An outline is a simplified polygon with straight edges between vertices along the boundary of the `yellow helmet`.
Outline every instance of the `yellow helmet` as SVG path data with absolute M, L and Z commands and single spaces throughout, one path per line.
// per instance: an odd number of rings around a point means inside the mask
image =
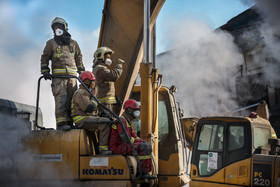
M 111 55 L 115 52 L 114 51 L 107 47 L 100 47 L 95 51 L 94 56 L 94 62 L 103 61 L 105 60 L 105 54 L 110 53 Z
M 62 18 L 58 17 L 56 17 L 52 22 L 51 26 L 53 30 L 54 28 L 53 29 L 54 24 L 60 24 L 64 25 L 64 28 L 67 32 L 68 30 L 68 25 L 66 21 Z

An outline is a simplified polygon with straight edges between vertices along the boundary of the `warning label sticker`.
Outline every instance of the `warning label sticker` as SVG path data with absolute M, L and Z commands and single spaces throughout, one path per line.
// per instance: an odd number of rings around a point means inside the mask
M 210 169 L 217 169 L 218 157 L 218 153 L 216 152 L 209 152 L 208 155 L 208 164 L 207 168 Z
M 109 166 L 108 161 L 108 157 L 94 157 L 90 160 L 89 165 L 92 166 Z
M 61 162 L 62 160 L 62 154 L 33 154 L 32 156 L 32 160 L 35 161 L 42 161 L 57 162 Z

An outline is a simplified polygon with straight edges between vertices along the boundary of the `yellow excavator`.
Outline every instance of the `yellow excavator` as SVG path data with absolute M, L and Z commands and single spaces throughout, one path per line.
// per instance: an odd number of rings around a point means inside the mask
M 133 156 L 113 155 L 98 155 L 98 132 L 90 132 L 80 129 L 73 129 L 67 132 L 44 128 L 36 121 L 40 116 L 36 111 L 34 128 L 31 132 L 19 131 L 16 142 L 17 149 L 13 164 L 0 171 L 5 174 L 0 177 L 1 186 L 10 185 L 31 185 L 64 186 L 71 185 L 94 186 L 135 186 L 139 185 L 176 186 L 181 186 L 189 182 L 186 173 L 186 148 L 180 118 L 180 113 L 174 95 L 175 87 L 169 88 L 161 86 L 161 76 L 158 71 L 149 60 L 149 33 L 155 22 L 161 8 L 165 0 L 123 0 L 117 1 L 105 0 L 98 47 L 107 46 L 114 50 L 116 55 L 113 55 L 113 62 L 119 58 L 125 60 L 124 69 L 122 76 L 115 85 L 117 94 L 123 101 L 132 96 L 141 103 L 141 137 L 149 142 L 153 148 L 153 179 L 144 179 L 136 176 L 138 159 L 136 152 Z M 36 104 L 38 110 L 40 87 L 42 77 L 38 80 L 37 100 Z M 133 86 L 140 68 L 141 85 Z M 104 108 L 116 118 L 122 112 L 120 107 L 118 115 Z M 9 160 L 9 154 L 4 156 Z M 142 54 L 146 54 L 145 61 Z M 103 104 L 96 100 L 101 105 Z
M 136 153 L 132 156 L 114 155 L 98 155 L 98 132 L 90 132 L 80 129 L 73 129 L 67 132 L 43 128 L 36 120 L 40 117 L 36 111 L 34 130 L 28 132 L 21 130 L 16 133 L 15 141 L 16 151 L 11 151 L 12 155 L 0 155 L 6 162 L 1 162 L 0 173 L 0 186 L 24 185 L 29 186 L 106 186 L 183 186 L 187 184 L 193 186 L 279 186 L 280 178 L 280 165 L 278 155 L 280 142 L 274 135 L 273 129 L 267 119 L 267 115 L 258 112 L 250 117 L 226 117 L 222 116 L 198 118 L 183 118 L 183 113 L 174 95 L 176 91 L 175 85 L 169 88 L 162 86 L 162 76 L 156 68 L 154 57 L 150 59 L 149 53 L 155 55 L 155 40 L 150 40 L 150 32 L 155 39 L 155 20 L 165 0 L 121 0 L 117 1 L 105 0 L 98 47 L 107 46 L 116 52 L 112 57 L 113 62 L 119 58 L 126 61 L 123 74 L 116 84 L 116 94 L 123 100 L 130 98 L 137 100 L 141 105 L 141 124 L 140 137 L 149 142 L 153 148 L 153 167 L 152 174 L 156 179 L 141 179 L 136 176 L 138 158 Z M 141 80 L 141 85 L 134 85 L 139 71 Z M 39 90 L 41 77 L 38 82 L 37 110 L 39 105 Z M 111 113 L 117 118 L 122 112 L 121 107 L 118 114 Z M 1 131 L 2 136 L 8 133 Z M 153 43 L 151 49 L 149 43 Z
M 247 117 L 230 117 L 228 116 L 204 117 L 200 119 L 194 118 L 187 118 L 183 119 L 184 123 L 186 139 L 189 143 L 188 146 L 192 153 L 191 154 L 190 168 L 188 172 L 191 179 L 190 186 L 275 186 L 279 186 L 280 167 L 279 162 L 280 161 L 279 152 L 280 141 L 277 138 L 274 130 L 268 120 L 268 108 L 266 102 L 263 101 L 258 104 L 257 112 L 253 112 Z

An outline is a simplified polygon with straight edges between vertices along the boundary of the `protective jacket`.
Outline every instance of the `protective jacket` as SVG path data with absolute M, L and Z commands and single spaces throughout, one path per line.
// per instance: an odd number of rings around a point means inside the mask
M 95 75 L 96 79 L 96 85 L 98 89 L 98 93 L 97 96 L 101 103 L 108 104 L 115 104 L 117 103 L 115 97 L 115 88 L 114 83 L 117 79 L 118 80 L 122 73 L 123 69 L 121 64 L 118 64 L 116 65 L 114 70 L 109 69 L 106 65 L 99 64 L 95 66 L 94 65 L 92 72 Z
M 43 53 L 41 57 L 41 73 L 50 72 L 49 64 L 49 60 L 53 61 L 52 62 L 51 67 L 52 65 L 52 74 L 55 75 L 76 75 L 77 69 L 80 70 L 78 69 L 84 70 L 84 66 L 82 62 L 82 55 L 79 46 L 75 40 L 70 39 L 70 44 L 68 45 L 58 45 L 54 39 L 50 39 L 46 44 Z
M 98 114 L 97 107 L 97 103 L 93 99 L 88 91 L 80 88 L 74 93 L 71 106 L 71 112 L 73 120 L 73 121 L 75 124 L 84 119 L 90 116 L 97 116 Z M 91 106 L 93 110 L 94 111 L 88 112 L 87 111 L 87 107 L 88 109 L 89 105 L 93 105 Z
M 130 144 L 129 143 L 130 140 L 133 144 L 134 148 L 138 153 L 140 161 L 141 159 L 141 163 L 143 170 L 143 172 L 150 172 L 152 163 L 151 159 L 151 155 L 152 149 L 149 143 L 139 138 L 134 132 L 130 124 L 132 124 L 131 123 L 130 119 L 126 113 L 124 113 L 122 117 L 120 117 L 125 127 L 127 133 L 129 137 L 129 139 L 128 139 L 123 130 L 120 123 L 113 124 L 112 126 L 109 144 L 110 149 L 114 154 L 133 155 L 132 149 Z

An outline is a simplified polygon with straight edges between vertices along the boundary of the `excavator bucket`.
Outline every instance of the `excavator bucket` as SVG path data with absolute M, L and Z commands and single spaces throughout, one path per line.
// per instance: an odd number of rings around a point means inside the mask
M 142 43 L 143 41 L 143 24 L 144 0 L 121 0 L 115 1 L 109 0 L 105 0 L 99 38 L 98 47 L 105 46 L 109 47 L 115 52 L 112 56 L 113 64 L 112 66 L 113 68 L 118 59 L 122 59 L 126 62 L 123 67 L 124 70 L 121 77 L 115 84 L 116 91 L 116 95 L 122 100 L 126 100 L 129 96 L 136 79 L 140 66 L 140 62 L 142 61 L 143 51 Z M 155 22 L 161 8 L 166 0 L 150 0 L 150 23 L 151 29 Z

